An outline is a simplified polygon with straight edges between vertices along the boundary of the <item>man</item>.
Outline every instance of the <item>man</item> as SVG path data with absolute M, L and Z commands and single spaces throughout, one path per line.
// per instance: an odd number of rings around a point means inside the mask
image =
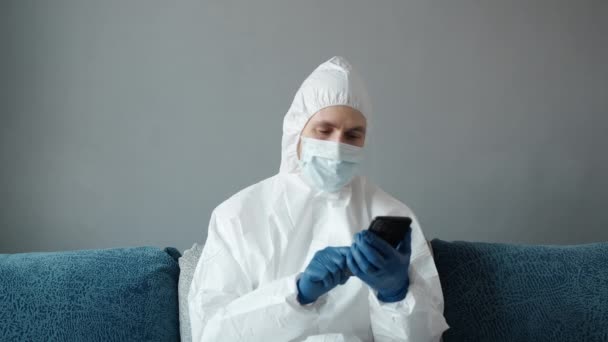
M 344 58 L 334 57 L 321 65 L 304 81 L 284 119 L 280 173 L 241 191 L 217 207 L 212 213 L 206 243 L 194 274 L 189 294 L 189 307 L 193 341 L 438 341 L 447 325 L 443 316 L 443 298 L 436 268 L 418 222 L 410 209 L 356 173 L 364 147 L 371 108 L 367 93 L 361 79 Z M 412 217 L 412 232 L 395 249 L 365 229 L 374 217 L 385 215 Z

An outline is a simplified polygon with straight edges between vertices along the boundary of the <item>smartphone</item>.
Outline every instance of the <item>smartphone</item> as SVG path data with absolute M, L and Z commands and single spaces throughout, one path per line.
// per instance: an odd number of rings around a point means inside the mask
M 372 221 L 368 229 L 369 230 L 390 244 L 395 249 L 405 237 L 408 232 L 411 231 L 411 227 L 412 219 L 408 217 L 392 216 L 377 216 Z
M 395 249 L 405 237 L 408 232 L 411 231 L 411 225 L 412 221 L 410 217 L 387 216 L 378 216 L 373 219 L 368 228 L 368 230 L 372 232 L 390 244 Z M 352 273 L 348 268 L 344 271 L 346 276 L 352 276 Z

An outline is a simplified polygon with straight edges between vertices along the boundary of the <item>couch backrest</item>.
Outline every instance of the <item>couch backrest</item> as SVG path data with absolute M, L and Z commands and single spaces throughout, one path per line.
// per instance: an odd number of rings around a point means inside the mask
M 445 342 L 462 341 L 603 341 L 608 341 L 608 243 L 599 243 L 575 246 L 548 246 L 461 242 L 448 242 L 433 239 L 434 260 L 438 270 L 444 294 L 446 319 L 451 328 L 443 336 Z
M 178 303 L 177 286 L 179 271 L 178 262 L 179 252 L 173 248 L 163 250 L 153 247 L 140 247 L 48 253 L 0 254 L 0 341 L 179 341 Z

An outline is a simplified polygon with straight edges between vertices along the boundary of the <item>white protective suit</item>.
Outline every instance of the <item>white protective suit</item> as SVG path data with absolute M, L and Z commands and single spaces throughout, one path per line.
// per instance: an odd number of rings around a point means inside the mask
M 315 190 L 299 172 L 296 148 L 301 132 L 310 117 L 321 109 L 333 105 L 346 105 L 361 111 L 369 120 L 370 106 L 366 91 L 359 77 L 346 60 L 340 57 L 334 57 L 321 65 L 304 81 L 284 119 L 280 173 L 244 189 L 221 204 L 213 211 L 209 224 L 207 241 L 195 271 L 188 296 L 193 341 L 412 341 L 416 342 L 437 341 L 448 326 L 443 316 L 443 298 L 437 271 L 424 236 L 414 215 L 409 208 L 359 175 L 337 193 L 328 193 Z M 338 286 L 312 304 L 303 306 L 297 302 L 296 277 L 305 269 L 315 252 L 327 246 L 351 246 L 355 233 L 366 228 L 374 217 L 381 215 L 410 216 L 413 220 L 411 265 L 409 269 L 410 285 L 406 298 L 397 303 L 381 303 L 365 283 L 353 276 L 343 286 Z

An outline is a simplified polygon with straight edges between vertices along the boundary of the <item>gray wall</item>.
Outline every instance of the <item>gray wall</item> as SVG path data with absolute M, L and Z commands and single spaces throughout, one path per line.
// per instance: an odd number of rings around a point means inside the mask
M 608 240 L 608 161 L 605 149 L 608 144 L 608 2 L 601 0 L 377 1 L 159 1 L 4 0 L 0 2 L 0 252 L 55 250 L 136 245 L 175 246 L 182 249 L 205 239 L 210 211 L 231 194 L 278 171 L 282 119 L 300 82 L 318 64 L 334 55 L 347 56 L 366 78 L 376 110 L 366 173 L 378 184 L 408 204 L 419 215 L 428 238 L 539 243 L 577 243 Z

